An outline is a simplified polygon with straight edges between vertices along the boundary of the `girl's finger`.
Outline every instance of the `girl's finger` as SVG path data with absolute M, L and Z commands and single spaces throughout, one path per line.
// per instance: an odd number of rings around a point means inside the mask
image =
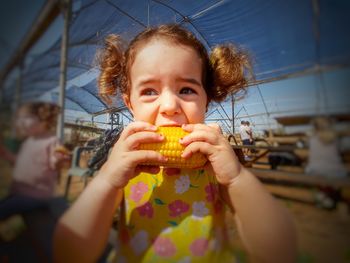
M 180 140 L 180 143 L 183 145 L 187 145 L 193 142 L 198 141 L 202 141 L 207 142 L 214 145 L 217 144 L 218 140 L 218 138 L 216 134 L 215 133 L 202 130 L 197 130 L 199 131 L 194 131 L 184 137 Z
M 155 151 L 147 150 L 139 150 L 137 151 L 129 152 L 128 155 L 132 163 L 136 165 L 135 166 L 140 164 L 150 162 L 155 163 L 153 162 L 161 163 L 165 163 L 167 160 L 167 158 L 159 153 Z
M 156 131 L 157 129 L 157 127 L 156 126 L 149 123 L 140 121 L 136 121 L 128 125 L 123 131 L 120 136 L 120 140 L 124 140 L 131 135 L 138 132 L 143 131 Z
M 182 125 L 182 127 L 185 131 L 190 132 L 192 132 L 198 130 L 209 131 L 207 132 L 213 131 L 217 132 L 221 134 L 222 134 L 222 132 L 221 128 L 218 124 L 214 123 L 208 124 L 208 125 L 201 123 L 197 123 L 199 124 L 186 124 Z
M 184 150 L 181 156 L 182 157 L 186 159 L 191 157 L 194 153 L 199 152 L 200 152 L 205 155 L 209 156 L 209 155 L 213 154 L 215 149 L 213 145 L 206 142 L 194 142 L 190 144 L 189 144 Z
M 125 141 L 125 144 L 128 150 L 133 150 L 137 149 L 140 144 L 143 143 L 153 143 L 160 142 L 164 140 L 164 136 L 160 134 L 153 132 L 141 131 L 143 132 L 138 132 L 127 137 Z

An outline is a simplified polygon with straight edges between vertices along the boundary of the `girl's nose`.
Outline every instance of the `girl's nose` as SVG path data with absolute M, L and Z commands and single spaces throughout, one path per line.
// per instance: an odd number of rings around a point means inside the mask
M 175 94 L 169 92 L 167 93 L 162 94 L 160 101 L 160 113 L 163 114 L 169 115 L 173 115 L 177 114 L 181 112 L 181 108 L 179 103 L 178 98 Z

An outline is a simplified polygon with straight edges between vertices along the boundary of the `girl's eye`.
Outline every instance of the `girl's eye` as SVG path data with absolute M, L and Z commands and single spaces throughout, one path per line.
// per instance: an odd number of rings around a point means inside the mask
M 187 87 L 183 88 L 182 88 L 180 92 L 180 94 L 196 94 L 196 91 L 194 89 Z
M 146 89 L 142 91 L 141 94 L 142 95 L 150 96 L 157 95 L 157 92 L 153 89 Z

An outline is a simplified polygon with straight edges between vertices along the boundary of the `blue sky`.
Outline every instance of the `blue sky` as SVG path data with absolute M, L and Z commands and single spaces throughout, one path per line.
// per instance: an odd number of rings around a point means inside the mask
M 276 123 L 273 118 L 278 116 L 297 115 L 309 115 L 329 113 L 350 113 L 350 92 L 349 83 L 350 69 L 342 69 L 344 70 L 331 71 L 324 73 L 322 77 L 318 75 L 311 75 L 258 85 L 261 91 L 261 96 L 256 85 L 249 88 L 246 96 L 235 104 L 235 115 L 238 114 L 235 123 L 237 128 L 241 119 L 249 120 L 257 130 L 266 129 L 270 125 L 276 128 Z M 224 107 L 229 116 L 231 116 L 231 103 L 227 102 Z M 271 117 L 267 118 L 266 110 L 262 100 L 262 96 L 265 101 L 266 108 Z M 219 114 L 209 116 L 211 118 L 220 117 Z M 245 117 L 248 115 L 253 115 L 250 117 Z M 320 82 L 323 78 L 323 84 Z

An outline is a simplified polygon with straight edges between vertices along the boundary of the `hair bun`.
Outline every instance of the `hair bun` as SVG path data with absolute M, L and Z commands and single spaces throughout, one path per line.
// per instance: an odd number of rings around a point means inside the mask
M 99 92 L 101 98 L 109 104 L 111 101 L 110 97 L 116 95 L 117 91 L 117 87 L 120 87 L 124 85 L 124 65 L 125 60 L 124 51 L 124 44 L 120 36 L 113 34 L 109 34 L 105 39 L 104 48 L 100 50 L 97 54 L 97 58 L 101 73 L 98 80 Z
M 219 45 L 214 47 L 210 55 L 210 61 L 213 72 L 213 85 L 216 92 L 212 95 L 214 95 L 213 100 L 219 102 L 225 99 L 226 96 L 231 93 L 236 93 L 244 89 L 247 85 L 250 79 L 253 79 L 253 76 L 250 58 L 247 52 L 244 51 L 236 46 L 232 44 L 227 44 L 223 45 Z

